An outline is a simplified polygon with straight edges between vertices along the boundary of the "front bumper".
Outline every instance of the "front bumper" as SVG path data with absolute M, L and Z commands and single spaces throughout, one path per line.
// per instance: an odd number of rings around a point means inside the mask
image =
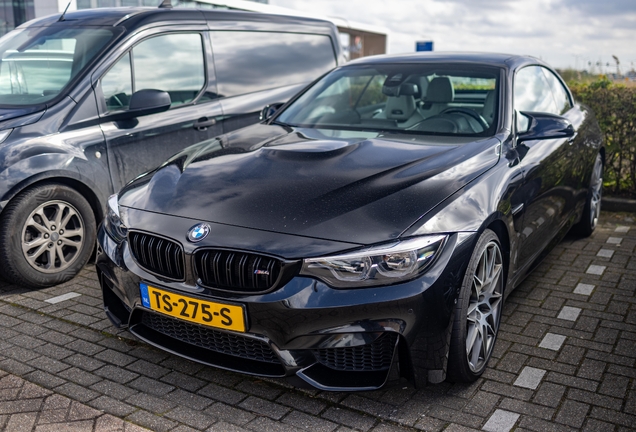
M 315 279 L 297 276 L 288 283 L 272 292 L 255 295 L 242 295 L 210 290 L 199 286 L 163 280 L 140 267 L 132 257 L 126 241 L 118 245 L 100 228 L 98 235 L 97 271 L 103 292 L 105 311 L 115 326 L 129 329 L 134 335 L 152 345 L 181 356 L 215 367 L 259 376 L 284 377 L 296 375 L 315 387 L 325 390 L 373 390 L 385 384 L 393 364 L 399 361 L 401 374 L 420 383 L 424 374 L 432 381 L 444 380 L 452 313 L 475 237 L 473 233 L 452 234 L 432 267 L 421 277 L 405 283 L 383 287 L 348 289 L 334 289 Z M 139 287 L 142 282 L 173 292 L 212 301 L 244 304 L 247 317 L 246 333 L 232 332 L 187 322 L 153 311 L 143 306 Z

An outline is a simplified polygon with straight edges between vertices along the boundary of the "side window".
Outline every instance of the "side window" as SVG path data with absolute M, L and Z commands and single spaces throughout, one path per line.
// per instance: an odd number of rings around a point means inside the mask
M 328 36 L 288 33 L 233 31 L 214 31 L 212 35 L 215 67 L 219 95 L 223 97 L 245 94 L 268 89 L 309 82 L 336 66 L 336 60 L 331 40 Z
M 109 111 L 127 109 L 132 95 L 135 91 L 146 89 L 156 89 L 168 92 L 171 98 L 172 107 L 191 102 L 203 88 L 205 81 L 205 67 L 202 41 L 200 33 L 178 33 L 158 36 L 147 39 L 135 46 L 123 57 L 103 76 L 101 81 L 102 91 Z
M 201 35 L 197 33 L 185 33 L 181 34 L 167 34 L 144 40 L 133 48 L 132 53 L 134 76 L 134 91 L 145 89 L 159 89 L 169 93 L 173 106 L 191 102 L 202 89 L 205 82 L 205 73 L 203 47 Z
M 572 106 L 568 93 L 558 78 L 550 71 L 546 69 L 542 68 L 543 71 L 550 86 L 555 100 L 556 106 L 556 114 L 562 114 L 568 111 Z
M 105 74 L 101 81 L 102 90 L 108 111 L 113 111 L 127 109 L 129 105 L 130 98 L 132 94 L 132 75 L 130 61 L 130 53 L 127 53 Z
M 530 66 L 521 70 L 516 74 L 514 86 L 514 108 L 518 111 L 532 111 L 539 112 L 556 113 L 557 111 L 551 89 L 540 67 L 536 66 Z

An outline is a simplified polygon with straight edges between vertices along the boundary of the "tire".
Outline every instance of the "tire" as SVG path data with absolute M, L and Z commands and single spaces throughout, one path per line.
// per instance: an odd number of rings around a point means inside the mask
M 572 228 L 573 233 L 582 237 L 589 237 L 596 228 L 600 214 L 602 196 L 603 176 L 603 160 L 601 155 L 597 154 L 590 182 L 590 186 L 580 221 Z
M 456 307 L 449 351 L 449 359 L 447 373 L 447 380 L 454 382 L 472 382 L 479 378 L 484 371 L 493 351 L 500 323 L 501 313 L 503 305 L 504 282 L 504 263 L 498 236 L 492 231 L 487 229 L 480 236 L 474 249 L 465 274 Z
M 93 251 L 96 239 L 96 223 L 92 208 L 84 197 L 72 188 L 58 184 L 44 184 L 23 191 L 8 204 L 0 220 L 0 272 L 7 281 L 31 288 L 42 288 L 65 282 L 74 277 L 87 262 Z

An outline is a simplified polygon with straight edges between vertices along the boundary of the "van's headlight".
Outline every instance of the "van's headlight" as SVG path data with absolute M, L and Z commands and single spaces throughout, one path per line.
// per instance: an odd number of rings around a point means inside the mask
M 108 200 L 108 210 L 104 222 L 104 229 L 109 236 L 118 243 L 121 243 L 126 238 L 127 232 L 127 227 L 123 223 L 119 212 L 118 199 L 117 194 L 110 196 Z
M 419 237 L 365 249 L 340 255 L 304 259 L 301 274 L 315 277 L 334 287 L 349 288 L 394 284 L 415 278 L 425 271 L 434 261 L 439 254 L 447 237 L 442 235 Z

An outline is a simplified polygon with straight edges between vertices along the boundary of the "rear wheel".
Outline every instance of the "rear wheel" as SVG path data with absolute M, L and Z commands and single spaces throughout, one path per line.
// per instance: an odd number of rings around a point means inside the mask
M 591 235 L 597 226 L 601 208 L 603 180 L 603 160 L 601 155 L 597 154 L 590 182 L 590 185 L 583 212 L 580 222 L 576 224 L 573 228 L 574 233 L 584 237 L 587 237 Z
M 450 347 L 447 377 L 449 381 L 460 382 L 473 382 L 483 373 L 492 354 L 498 332 L 503 302 L 504 278 L 504 267 L 501 249 L 497 235 L 493 231 L 486 229 L 479 238 L 472 255 L 465 275 L 456 308 Z
M 91 255 L 95 242 L 96 223 L 91 207 L 84 197 L 72 188 L 57 184 L 46 184 L 29 189 L 21 193 L 12 200 L 7 207 L 0 222 L 0 270 L 5 279 L 13 283 L 33 288 L 39 288 L 53 285 L 67 281 L 77 274 L 86 263 Z

